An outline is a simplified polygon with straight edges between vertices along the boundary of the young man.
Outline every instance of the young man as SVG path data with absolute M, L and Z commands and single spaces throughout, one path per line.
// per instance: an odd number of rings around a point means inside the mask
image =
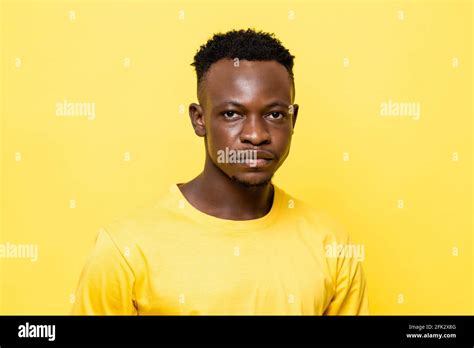
M 350 241 L 349 236 L 329 218 L 290 196 L 271 182 L 272 176 L 288 156 L 292 136 L 298 113 L 298 105 L 294 104 L 295 90 L 292 70 L 294 56 L 271 34 L 249 30 L 241 30 L 214 35 L 195 55 L 193 64 L 197 72 L 199 104 L 192 103 L 189 107 L 190 120 L 196 134 L 204 140 L 206 154 L 203 173 L 187 183 L 174 185 L 149 209 L 140 210 L 100 231 L 93 251 L 82 273 L 72 314 L 172 315 L 213 314 L 238 314 L 351 315 L 368 314 L 366 283 L 361 265 L 358 260 L 343 253 Z M 328 252 L 332 246 L 338 252 Z

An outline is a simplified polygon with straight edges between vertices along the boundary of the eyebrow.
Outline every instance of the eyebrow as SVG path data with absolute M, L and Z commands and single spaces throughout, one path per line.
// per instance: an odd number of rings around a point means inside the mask
M 226 100 L 228 101 L 225 101 L 216 106 L 217 107 L 222 107 L 228 105 L 232 105 L 236 107 L 239 107 L 243 109 L 246 109 L 246 107 L 242 104 L 236 101 L 230 100 Z M 286 108 L 288 108 L 290 105 L 284 102 L 279 101 L 275 101 L 265 105 L 265 108 L 268 108 L 276 106 L 280 106 Z

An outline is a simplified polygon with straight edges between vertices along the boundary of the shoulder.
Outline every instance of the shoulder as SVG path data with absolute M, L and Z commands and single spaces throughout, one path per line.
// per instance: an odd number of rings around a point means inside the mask
M 155 231 L 156 225 L 170 218 L 174 210 L 169 208 L 173 205 L 172 198 L 169 187 L 161 190 L 155 194 L 155 198 L 146 201 L 124 213 L 116 216 L 112 219 L 104 224 L 103 228 L 109 232 L 110 236 L 115 240 L 122 243 L 132 240 L 136 240 L 145 237 L 148 232 Z
M 276 188 L 279 190 L 281 199 L 281 209 L 296 223 L 300 226 L 315 233 L 320 237 L 322 237 L 325 243 L 330 243 L 334 242 L 341 243 L 348 243 L 350 240 L 350 236 L 344 223 L 333 214 L 324 209 L 316 207 L 310 203 L 300 199 L 291 194 L 288 193 L 280 188 Z
M 105 233 L 110 240 L 131 265 L 135 267 L 141 263 L 141 257 L 143 254 L 143 249 L 148 245 L 159 235 L 157 232 L 162 229 L 161 225 L 172 218 L 173 210 L 168 208 L 170 196 L 168 190 L 162 190 L 157 194 L 155 199 L 150 200 L 135 207 L 123 214 L 117 216 L 106 222 L 101 226 L 99 235 Z

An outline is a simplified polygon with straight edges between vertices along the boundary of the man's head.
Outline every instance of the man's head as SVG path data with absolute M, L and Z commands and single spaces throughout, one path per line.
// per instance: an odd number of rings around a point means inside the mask
M 291 139 L 298 111 L 298 105 L 293 104 L 295 92 L 292 68 L 294 58 L 274 35 L 248 29 L 217 34 L 199 49 L 194 58 L 193 65 L 196 69 L 198 84 L 198 96 L 199 104 L 192 103 L 189 107 L 190 116 L 196 134 L 205 138 L 207 165 L 212 165 L 230 178 L 246 186 L 255 186 L 267 184 L 288 155 L 290 149 Z M 256 155 L 258 159 L 247 163 L 232 163 L 232 159 L 227 156 L 222 157 L 223 152 L 232 155 L 232 151 L 242 154 Z

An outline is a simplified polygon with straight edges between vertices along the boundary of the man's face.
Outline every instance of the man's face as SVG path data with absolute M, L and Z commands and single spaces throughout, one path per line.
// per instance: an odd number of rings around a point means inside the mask
M 196 133 L 205 137 L 207 155 L 218 168 L 230 178 L 248 186 L 262 185 L 268 183 L 276 171 L 284 161 L 289 153 L 293 130 L 299 106 L 292 104 L 294 92 L 291 78 L 284 66 L 275 61 L 252 61 L 242 60 L 238 62 L 228 59 L 222 59 L 212 65 L 201 83 L 199 94 L 200 105 L 191 104 L 190 113 Z M 231 158 L 234 151 L 234 159 L 240 159 L 241 164 Z

